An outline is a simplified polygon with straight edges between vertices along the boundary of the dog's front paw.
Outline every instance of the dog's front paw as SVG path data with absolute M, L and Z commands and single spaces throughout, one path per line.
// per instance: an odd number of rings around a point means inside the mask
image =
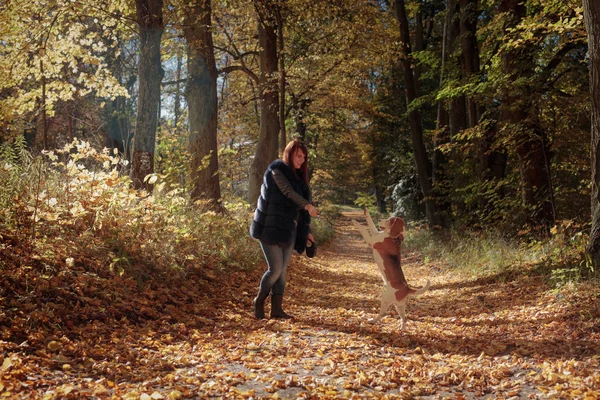
M 355 227 L 359 228 L 359 230 L 362 226 L 359 222 L 355 220 L 351 220 L 351 221 Z

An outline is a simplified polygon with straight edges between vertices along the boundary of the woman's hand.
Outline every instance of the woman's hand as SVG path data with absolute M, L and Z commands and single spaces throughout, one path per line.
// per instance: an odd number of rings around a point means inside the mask
M 315 241 L 313 236 L 312 233 L 308 233 L 307 240 L 307 246 L 312 245 Z
M 309 215 L 313 217 L 318 217 L 318 212 L 316 207 L 311 204 L 307 204 L 305 207 L 305 210 L 308 211 Z

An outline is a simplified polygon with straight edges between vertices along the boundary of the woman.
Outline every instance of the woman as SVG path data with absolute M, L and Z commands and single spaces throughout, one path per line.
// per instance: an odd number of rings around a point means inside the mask
M 293 317 L 282 310 L 282 303 L 286 280 L 287 267 L 290 261 L 294 248 L 301 254 L 310 242 L 314 243 L 314 239 L 310 231 L 310 216 L 318 216 L 317 209 L 310 203 L 311 195 L 308 183 L 307 150 L 306 146 L 298 140 L 293 140 L 286 146 L 281 160 L 277 160 L 271 163 L 264 175 L 261 192 L 250 230 L 251 237 L 259 240 L 266 260 L 268 268 L 261 279 L 258 294 L 253 303 L 254 313 L 257 319 L 265 319 L 264 304 L 267 297 L 271 292 L 271 318 L 291 318 Z

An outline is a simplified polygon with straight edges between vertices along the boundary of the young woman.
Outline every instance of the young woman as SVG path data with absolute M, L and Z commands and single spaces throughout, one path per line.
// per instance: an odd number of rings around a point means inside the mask
M 264 304 L 266 299 L 271 292 L 271 318 L 293 318 L 282 310 L 282 303 L 286 280 L 287 269 L 294 248 L 301 254 L 310 242 L 314 243 L 314 239 L 310 231 L 310 216 L 314 217 L 318 216 L 318 210 L 310 203 L 311 195 L 308 183 L 307 150 L 306 146 L 298 140 L 293 140 L 286 146 L 281 160 L 275 160 L 265 171 L 261 192 L 250 230 L 251 237 L 259 240 L 266 260 L 268 268 L 261 279 L 258 294 L 253 303 L 254 313 L 257 319 L 265 319 Z

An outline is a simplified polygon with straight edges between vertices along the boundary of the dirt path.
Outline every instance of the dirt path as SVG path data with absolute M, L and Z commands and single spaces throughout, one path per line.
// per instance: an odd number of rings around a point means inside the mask
M 550 295 L 541 278 L 524 276 L 511 280 L 501 277 L 475 281 L 435 266 L 425 266 L 416 256 L 405 254 L 404 269 L 409 283 L 419 287 L 427 278 L 433 282 L 430 292 L 409 302 L 407 329 L 401 332 L 399 318 L 392 313 L 374 326 L 366 321 L 377 315 L 381 282 L 370 252 L 350 222 L 351 217 L 364 220 L 361 214 L 347 213 L 340 222 L 333 241 L 319 250 L 318 258 L 295 257 L 290 269 L 286 299 L 288 311 L 297 317 L 294 321 L 251 320 L 249 306 L 259 275 L 242 283 L 244 297 L 232 300 L 241 308 L 224 315 L 226 321 L 216 323 L 213 332 L 201 334 L 197 343 L 190 348 L 190 356 L 198 361 L 195 367 L 179 369 L 179 383 L 191 379 L 187 390 L 203 396 L 253 398 L 273 397 L 284 398 L 564 398 L 597 398 L 600 382 L 598 353 L 599 348 L 598 307 L 575 295 Z M 199 376 L 202 380 L 199 387 L 195 381 Z

